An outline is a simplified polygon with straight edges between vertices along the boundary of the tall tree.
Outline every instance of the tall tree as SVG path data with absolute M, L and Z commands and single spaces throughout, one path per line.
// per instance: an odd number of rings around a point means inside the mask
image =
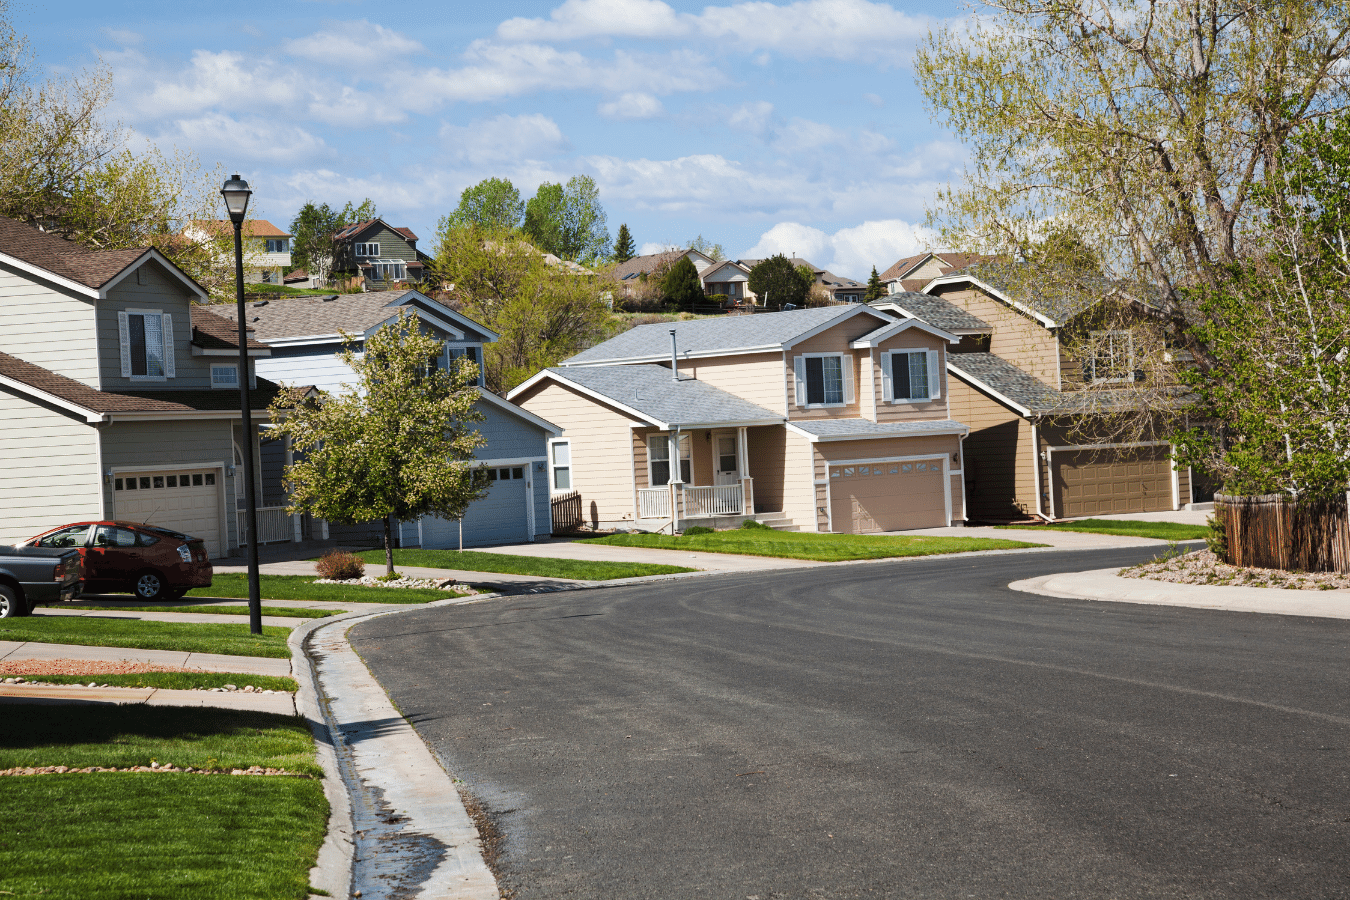
M 394 575 L 391 519 L 412 520 L 428 514 L 453 520 L 462 517 L 469 504 L 486 492 L 486 470 L 473 468 L 473 453 L 485 441 L 469 424 L 484 417 L 475 409 L 477 369 L 469 362 L 450 371 L 430 364 L 443 353 L 443 344 L 424 332 L 415 313 L 384 326 L 364 341 L 363 353 L 349 345 L 339 356 L 357 374 L 356 390 L 296 405 L 294 396 L 282 391 L 272 409 L 277 434 L 288 435 L 301 460 L 286 468 L 292 510 L 345 524 L 383 520 L 387 574 Z
M 541 249 L 569 261 L 592 262 L 608 255 L 610 244 L 605 212 L 599 200 L 598 188 L 590 176 L 574 176 L 565 185 L 543 183 L 536 194 L 526 205 L 524 230 Z
M 518 191 L 508 179 L 492 177 L 486 179 L 462 191 L 458 208 L 448 216 L 448 225 L 453 226 L 474 225 L 485 228 L 512 230 L 521 227 L 525 211 L 525 204 Z
M 632 258 L 635 254 L 634 242 L 626 223 L 622 223 L 619 228 L 613 248 L 613 256 L 615 262 L 622 263 Z
M 868 302 L 879 299 L 885 296 L 886 292 L 885 286 L 882 281 L 874 264 L 868 280 L 864 299 Z
M 792 304 L 800 308 L 806 305 L 810 282 L 804 278 L 784 255 L 779 254 L 762 261 L 751 269 L 748 281 L 749 288 L 759 299 L 761 304 L 779 310 L 786 304 Z
M 527 202 L 525 213 L 523 230 L 535 243 L 542 250 L 565 259 L 563 243 L 564 239 L 565 198 L 563 185 L 545 182 L 539 186 L 535 196 Z
M 708 240 L 700 234 L 688 243 L 688 249 L 692 249 L 704 254 L 715 261 L 720 261 L 726 258 L 725 250 L 721 245 Z
M 290 224 L 292 239 L 292 261 L 295 266 L 303 268 L 321 284 L 328 280 L 336 253 L 336 234 L 345 227 L 379 217 L 374 200 L 367 198 L 355 206 L 349 200 L 340 212 L 334 211 L 327 203 L 317 204 L 307 200 Z
M 667 301 L 684 311 L 691 311 L 695 305 L 704 301 L 704 290 L 696 267 L 686 254 L 675 262 L 664 275 L 661 284 L 663 294 Z

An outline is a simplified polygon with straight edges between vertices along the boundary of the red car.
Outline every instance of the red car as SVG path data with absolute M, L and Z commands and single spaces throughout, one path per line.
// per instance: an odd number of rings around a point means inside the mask
M 138 523 L 98 521 L 72 524 L 46 532 L 19 545 L 58 548 L 78 548 L 84 563 L 83 594 L 128 592 L 144 600 L 176 599 L 192 588 L 212 585 L 213 569 L 203 540 L 161 527 Z

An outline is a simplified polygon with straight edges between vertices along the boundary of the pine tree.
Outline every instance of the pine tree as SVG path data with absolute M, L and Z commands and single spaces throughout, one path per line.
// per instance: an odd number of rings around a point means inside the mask
M 613 249 L 614 260 L 619 263 L 625 262 L 634 257 L 634 245 L 632 237 L 627 225 L 625 223 L 620 225 Z
M 885 287 L 882 282 L 875 266 L 873 266 L 868 281 L 864 300 L 868 302 L 882 298 L 885 294 Z

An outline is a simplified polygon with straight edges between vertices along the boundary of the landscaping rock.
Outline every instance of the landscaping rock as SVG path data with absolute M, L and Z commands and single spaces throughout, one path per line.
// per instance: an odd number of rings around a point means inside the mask
M 1209 550 L 1202 550 L 1157 560 L 1120 570 L 1120 577 L 1143 578 L 1172 583 L 1233 586 L 1303 590 L 1350 590 L 1350 575 L 1338 573 L 1315 573 L 1293 572 L 1271 569 L 1239 567 L 1225 563 Z

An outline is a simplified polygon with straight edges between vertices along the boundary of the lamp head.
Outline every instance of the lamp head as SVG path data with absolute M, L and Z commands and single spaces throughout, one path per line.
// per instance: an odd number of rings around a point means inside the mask
M 232 221 L 236 223 L 242 222 L 252 193 L 247 182 L 237 174 L 223 184 L 221 193 Z

